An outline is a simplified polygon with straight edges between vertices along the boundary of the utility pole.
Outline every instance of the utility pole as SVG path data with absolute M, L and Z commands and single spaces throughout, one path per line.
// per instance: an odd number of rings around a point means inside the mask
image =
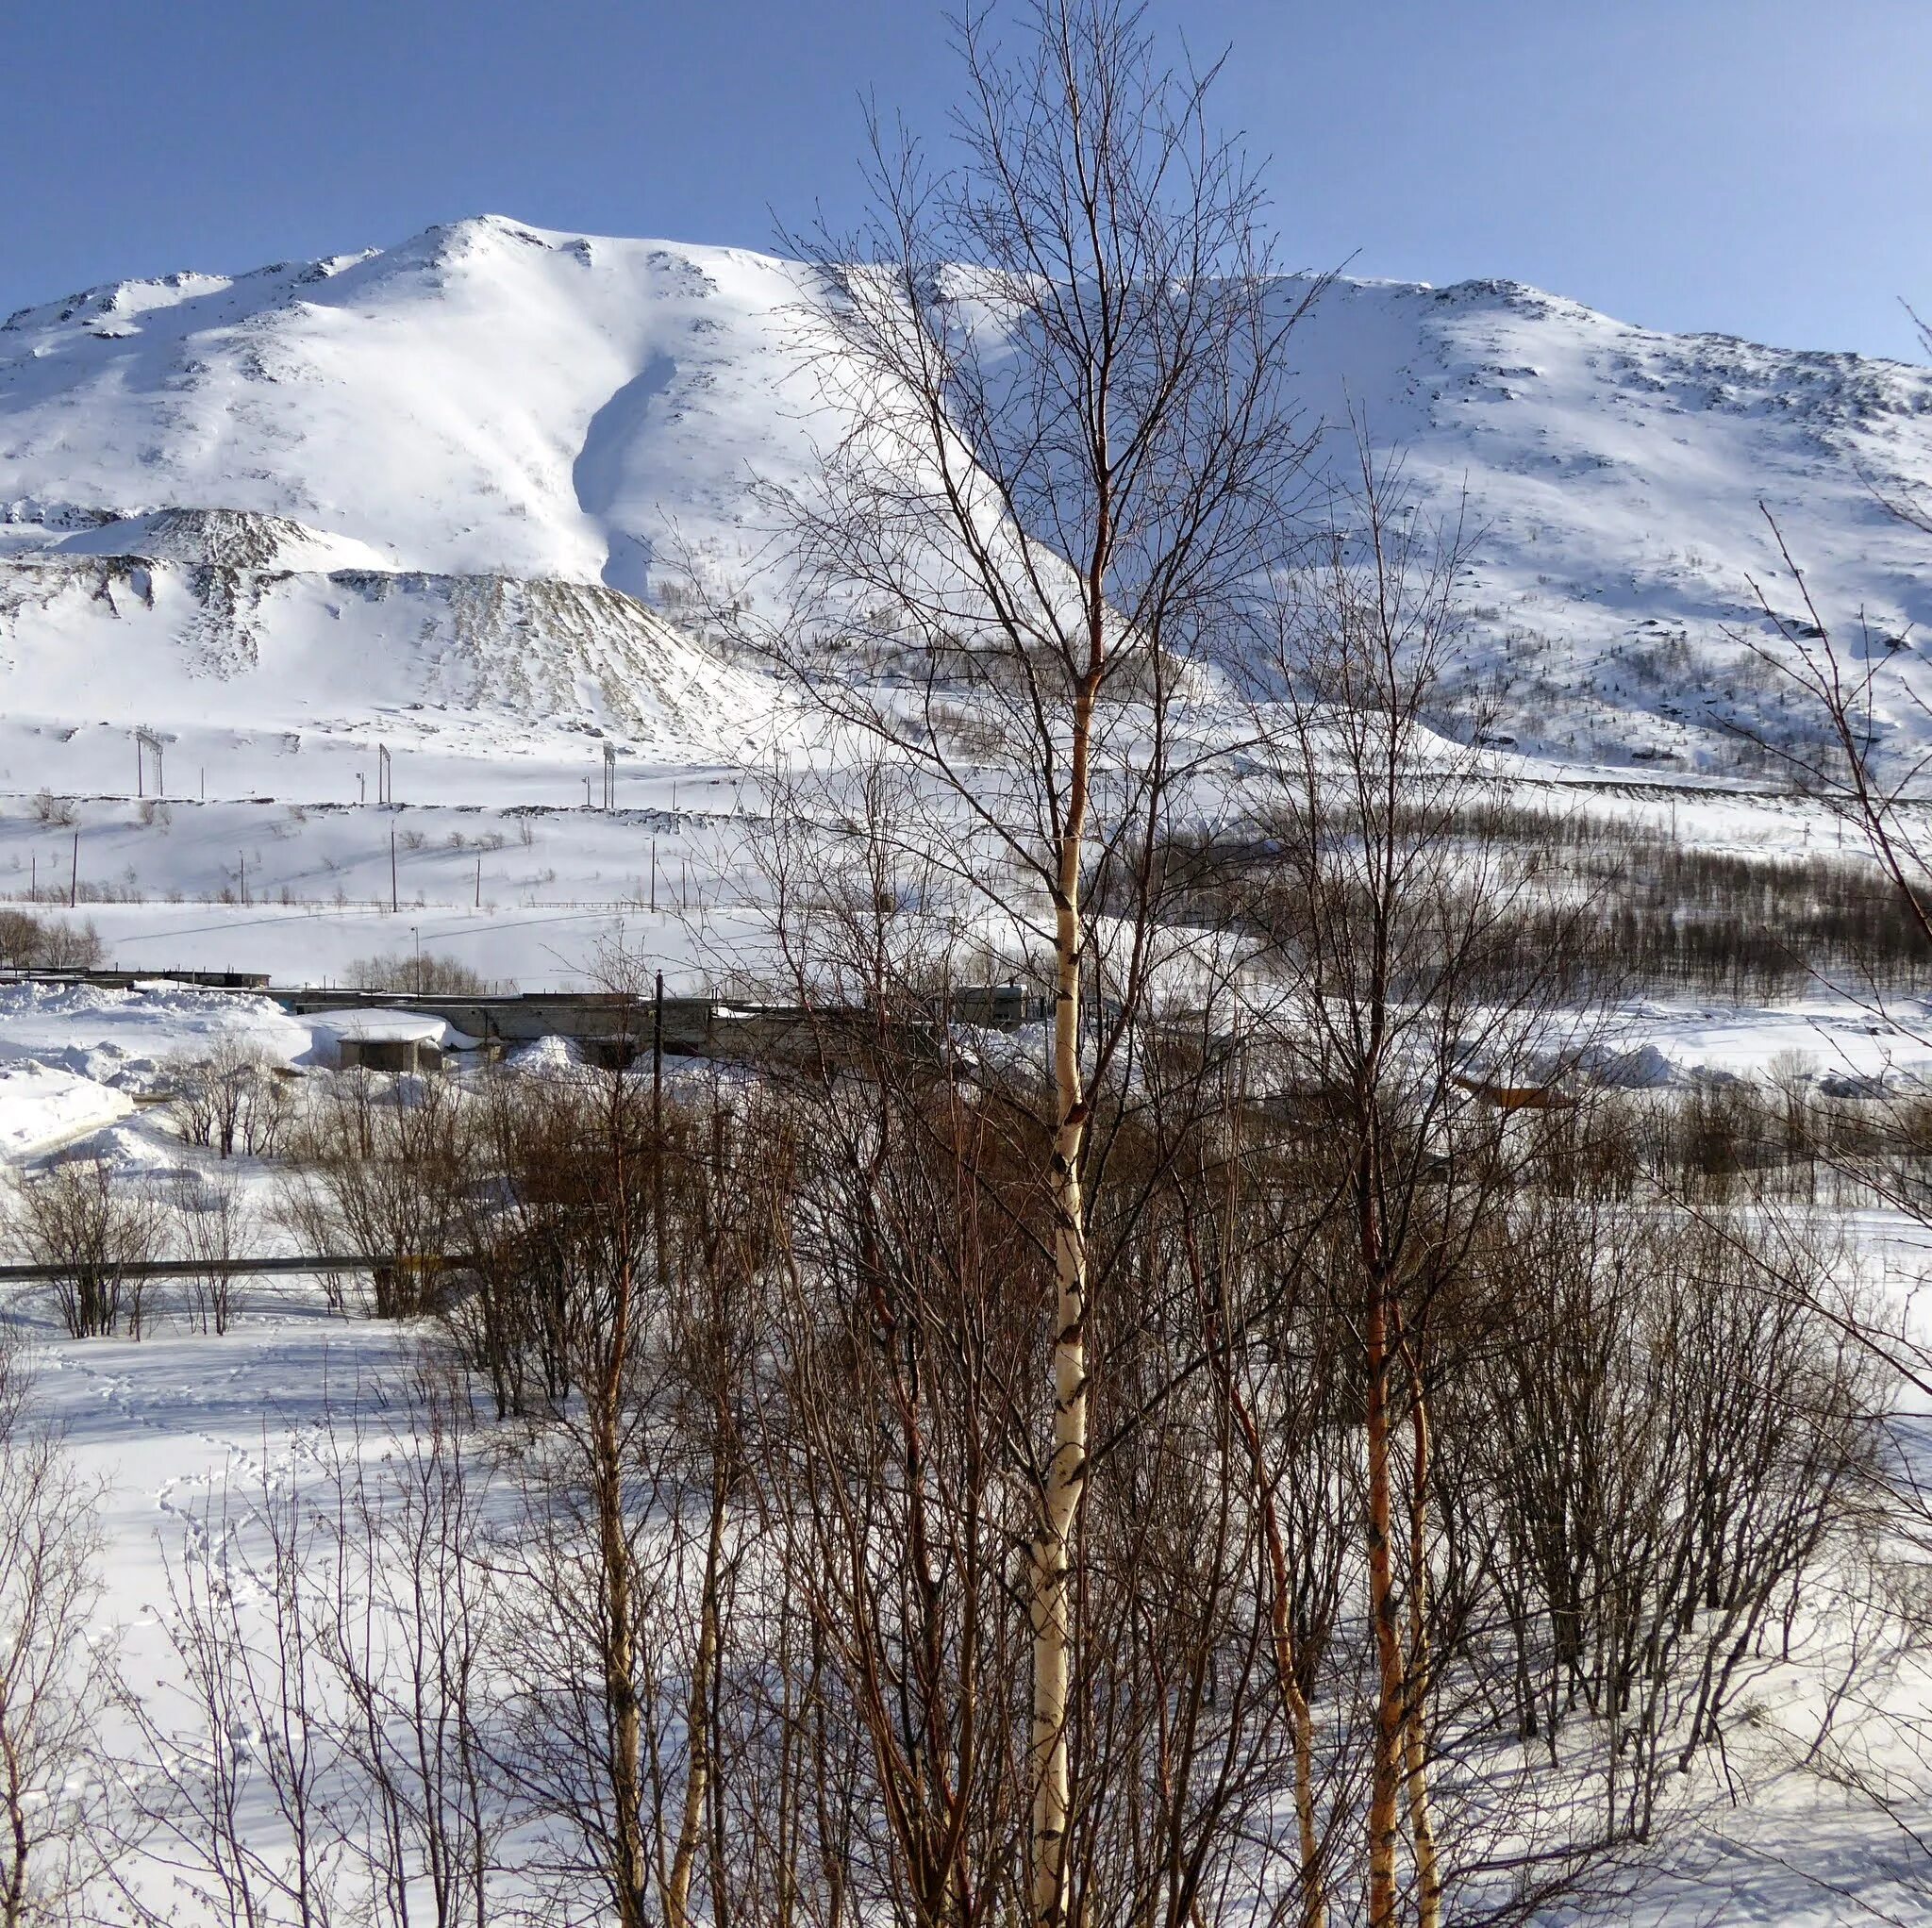
M 144 796 L 145 761 L 148 756 L 152 755 L 156 772 L 158 797 L 165 797 L 165 786 L 162 740 L 158 732 L 143 724 L 135 728 L 134 735 L 137 756 L 137 798 Z
M 650 856 L 650 888 L 649 900 L 650 909 L 655 913 L 657 909 L 658 851 L 658 839 L 654 837 L 651 841 Z
M 248 903 L 245 869 L 245 851 L 238 852 L 238 870 L 241 903 L 245 908 Z
M 603 745 L 603 809 L 608 814 L 614 813 L 615 806 L 616 761 L 616 748 L 613 742 L 606 740 Z
M 392 762 L 386 744 L 378 743 L 378 806 L 392 806 L 394 803 Z
M 79 833 L 77 829 L 74 832 L 70 886 L 69 908 L 77 906 L 77 866 Z
M 397 866 L 395 831 L 392 823 L 390 828 L 390 854 L 391 876 L 391 914 L 396 913 L 398 906 Z
M 475 908 L 480 909 L 481 857 L 479 854 L 475 861 Z

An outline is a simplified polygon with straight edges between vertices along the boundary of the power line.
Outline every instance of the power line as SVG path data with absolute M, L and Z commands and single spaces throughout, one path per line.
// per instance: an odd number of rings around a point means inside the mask
M 207 925 L 118 936 L 112 940 L 117 948 L 124 944 L 225 932 L 263 925 L 287 923 L 296 916 L 345 918 L 372 914 L 371 906 L 289 906 L 281 915 L 227 921 Z M 624 907 L 613 906 L 498 923 L 492 920 L 481 928 L 456 930 L 434 939 L 439 942 L 458 938 L 497 934 L 502 931 L 598 918 L 622 918 Z

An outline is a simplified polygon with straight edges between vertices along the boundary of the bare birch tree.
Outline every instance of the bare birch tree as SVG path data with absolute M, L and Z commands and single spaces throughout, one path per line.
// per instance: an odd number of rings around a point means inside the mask
M 833 729 L 892 746 L 926 785 L 928 847 L 958 852 L 956 884 L 1019 917 L 1053 1006 L 1052 1127 L 1038 1174 L 1053 1208 L 1050 1397 L 1024 1595 L 1032 1634 L 1030 1858 L 1034 1919 L 1053 1928 L 1068 1911 L 1065 1844 L 1077 1792 L 1068 1721 L 1077 1659 L 1074 1572 L 1089 1472 L 1092 1278 L 1093 1103 L 1142 1016 L 1164 884 L 1152 856 L 1190 774 L 1171 727 L 1194 660 L 1234 644 L 1254 583 L 1278 553 L 1306 444 L 1284 401 L 1284 346 L 1306 291 L 1284 292 L 1261 234 L 1265 202 L 1253 166 L 1209 122 L 1212 72 L 1162 67 L 1140 8 L 1112 0 L 1038 0 L 1009 47 L 972 12 L 956 36 L 965 81 L 955 165 L 943 169 L 874 124 L 869 174 L 874 211 L 857 236 L 815 236 L 802 247 L 815 276 L 799 328 L 811 372 L 858 425 L 825 452 L 816 486 L 783 502 L 797 599 L 773 629 L 754 635 Z M 1096 904 L 1112 918 L 1111 942 L 1096 946 Z
M 514 1465 L 514 1529 L 494 1554 L 504 1577 L 502 1681 L 517 1735 L 498 1765 L 526 1810 L 549 1824 L 535 1875 L 570 1920 L 586 1886 L 601 1887 L 613 1919 L 632 1928 L 658 1920 L 682 1928 L 701 1913 L 700 1893 L 721 1891 L 728 1862 L 721 1833 L 727 1777 L 720 1737 L 737 1537 L 733 1514 L 744 1378 L 759 1350 L 746 1300 L 765 1260 L 783 1177 L 782 1137 L 752 1104 L 668 1102 L 657 1080 L 608 1071 L 529 1103 L 512 1180 L 524 1202 L 515 1222 L 525 1288 L 559 1306 L 560 1364 L 567 1388 Z
M 1932 754 L 1923 746 L 1932 708 L 1895 637 L 1876 635 L 1861 610 L 1848 620 L 1815 597 L 1802 562 L 1770 507 L 1761 504 L 1777 565 L 1768 582 L 1751 581 L 1759 612 L 1776 640 L 1740 631 L 1735 636 L 1797 701 L 1796 728 L 1749 723 L 1720 714 L 1717 721 L 1755 748 L 1768 767 L 1824 810 L 1868 853 L 1888 888 L 1909 947 L 1932 964 L 1932 800 L 1925 788 Z M 1792 1119 L 1813 1159 L 1908 1222 L 1930 1224 L 1923 1109 L 1908 1085 L 1849 1131 L 1799 1094 Z M 1932 1390 L 1932 1353 L 1896 1310 L 1881 1315 L 1834 1276 L 1809 1276 L 1801 1263 L 1776 1267 L 1779 1295 L 1819 1316 L 1921 1398 Z M 1924 1598 L 1925 1554 L 1932 1545 L 1932 1514 L 1914 1424 L 1894 1421 L 1890 1428 L 1891 1529 L 1914 1543 L 1917 1568 L 1898 1587 L 1899 1620 L 1920 1640 L 1932 1621 Z M 1902 1778 L 1859 1761 L 1857 1733 L 1820 1737 L 1824 1771 L 1898 1825 L 1906 1887 L 1922 1895 L 1930 1887 L 1924 1834 L 1902 1820 Z M 1832 988 L 1862 1004 L 1885 1033 L 1923 1051 L 1930 1039 L 1920 998 L 1898 995 L 1897 978 L 1874 948 L 1832 979 Z M 1885 512 L 1924 535 L 1932 536 L 1932 508 L 1922 490 L 1872 487 Z M 1883 1716 L 1890 1742 L 1922 1763 L 1932 1753 L 1924 1721 L 1893 1705 Z M 1932 331 L 1912 313 L 1922 345 L 1932 347 Z M 1786 1242 L 1802 1252 L 1802 1228 Z M 1923 1773 L 1912 1795 L 1923 1798 Z
M 1560 1017 L 1577 940 L 1559 915 L 1541 946 L 1524 944 L 1521 914 L 1538 905 L 1535 869 L 1468 827 L 1492 786 L 1480 756 L 1447 736 L 1447 673 L 1458 633 L 1454 584 L 1463 554 L 1458 531 L 1428 529 L 1406 511 L 1394 475 L 1363 443 L 1357 485 L 1338 503 L 1332 532 L 1293 577 L 1249 748 L 1255 836 L 1234 865 L 1250 882 L 1234 913 L 1261 933 L 1252 1028 L 1274 1083 L 1274 1128 L 1297 1131 L 1299 1179 L 1326 1231 L 1324 1272 L 1360 1383 L 1365 1587 L 1375 1670 L 1362 1899 L 1370 1928 L 1391 1928 L 1403 1912 L 1401 1853 L 1406 1820 L 1416 1921 L 1430 1928 L 1443 1920 L 1444 1870 L 1429 1789 L 1430 1375 L 1437 1325 L 1471 1270 L 1472 1248 L 1505 1207 L 1522 1155 L 1507 1122 L 1514 1104 L 1550 1103 L 1552 1066 L 1585 1046 L 1589 1000 Z M 1580 931 L 1586 908 L 1573 906 L 1567 922 Z

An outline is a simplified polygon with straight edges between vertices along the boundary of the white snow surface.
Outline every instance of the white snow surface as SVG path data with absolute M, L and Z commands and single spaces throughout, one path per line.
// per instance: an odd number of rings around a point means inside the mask
M 204 1055 L 220 1039 L 244 1042 L 283 1062 L 295 1062 L 311 1047 L 311 1031 L 265 997 L 211 990 L 160 980 L 124 990 L 81 983 L 33 981 L 0 986 L 0 1059 L 47 1062 L 49 1054 L 95 1054 L 102 1059 Z
M 371 1042 L 384 1041 L 430 1043 L 441 1048 L 459 1049 L 475 1045 L 475 1041 L 441 1018 L 413 1011 L 384 1011 L 359 1008 L 305 1013 L 302 1021 L 319 1040 L 325 1039 L 338 1043 L 344 1039 Z
M 822 384 L 801 363 L 811 270 L 745 250 L 555 232 L 485 215 L 354 256 L 104 287 L 20 311 L 0 327 L 0 680 L 11 712 L 164 724 L 359 715 L 383 703 L 604 728 L 637 740 L 735 755 L 770 703 L 760 680 L 677 629 L 674 557 L 690 557 L 716 585 L 745 579 L 772 535 L 753 484 L 798 485 L 862 402 L 861 385 Z M 1464 588 L 1474 625 L 1468 675 L 1499 699 L 1516 742 L 1568 757 L 1695 761 L 1709 755 L 1707 703 L 1757 713 L 1770 699 L 1728 631 L 1766 634 L 1748 576 L 1790 615 L 1759 504 L 1776 513 L 1821 601 L 1869 624 L 1888 718 L 1907 731 L 1923 667 L 1915 628 L 1932 613 L 1922 539 L 1888 517 L 1874 495 L 1932 485 L 1932 372 L 1898 363 L 1643 330 L 1511 281 L 1424 285 L 1342 279 L 1324 291 L 1292 340 L 1304 419 L 1330 426 L 1317 472 L 1350 473 L 1350 415 L 1391 451 L 1424 511 L 1460 520 L 1481 539 Z M 1299 304 L 1308 282 L 1287 276 L 1276 299 Z
M 100 1130 L 133 1110 L 133 1099 L 95 1080 L 41 1063 L 25 1061 L 0 1064 L 0 1159 L 12 1164 L 35 1157 Z
M 418 1039 L 458 1050 L 475 1042 L 442 1019 L 415 1011 L 367 1006 L 292 1017 L 270 997 L 157 981 L 124 990 L 84 984 L 32 982 L 0 986 L 0 1074 L 45 1072 L 98 1089 L 96 1126 L 109 1123 L 131 1108 L 129 1094 L 167 1089 L 169 1062 L 203 1058 L 224 1041 L 250 1048 L 270 1063 L 291 1066 L 333 1065 L 341 1039 Z M 23 1082 L 21 1094 L 41 1088 Z
M 21 311 L 0 327 L 0 896 L 39 895 L 42 916 L 92 919 L 114 962 L 136 969 L 269 969 L 279 983 L 330 983 L 369 953 L 442 955 L 527 988 L 594 983 L 599 950 L 621 944 L 664 967 L 673 992 L 695 991 L 758 963 L 767 915 L 741 845 L 774 750 L 801 750 L 770 683 L 701 634 L 674 592 L 679 553 L 721 586 L 751 570 L 768 540 L 754 484 L 807 479 L 814 443 L 841 432 L 794 357 L 806 270 L 747 251 L 572 235 L 487 216 L 329 260 L 116 284 Z M 1902 364 L 1643 330 L 1509 281 L 1427 286 L 1342 279 L 1324 292 L 1294 340 L 1307 420 L 1331 424 L 1318 466 L 1346 477 L 1353 410 L 1428 515 L 1461 520 L 1480 539 L 1463 582 L 1465 686 L 1497 702 L 1500 761 L 1538 795 L 1579 782 L 1595 808 L 1733 853 L 1827 853 L 1837 831 L 1817 807 L 1732 776 L 1712 709 L 1784 728 L 1774 688 L 1739 639 L 1769 637 L 1751 582 L 1795 618 L 1758 504 L 1775 513 L 1819 602 L 1876 661 L 1879 720 L 1899 745 L 1932 741 L 1922 626 L 1932 617 L 1932 545 L 1887 515 L 1876 496 L 1932 488 L 1932 372 Z M 408 1335 L 262 1289 L 231 1337 L 69 1345 L 37 1321 L 46 1401 L 104 1494 L 110 1578 L 100 1631 L 121 1633 L 137 1684 L 159 1669 L 160 1551 L 193 1541 L 197 1506 L 297 1478 L 325 1397 L 406 1363 Z M 330 1063 L 341 1035 L 447 1037 L 441 1021 L 359 1010 L 293 1019 L 268 999 L 157 982 L 133 989 L 0 985 L 0 1159 L 23 1166 L 77 1143 L 136 1174 L 174 1174 L 207 1162 L 133 1102 L 165 1084 L 167 1062 L 237 1037 L 291 1067 Z M 1629 1006 L 1605 1029 L 1603 1069 L 1628 1086 L 1791 1072 L 1857 1095 L 1932 1080 L 1932 1044 L 1825 990 L 1774 1008 L 1662 997 Z M 1725 1871 L 1657 1886 L 1630 1920 L 1805 1922 L 1921 1918 L 1879 1871 L 1890 1834 L 1798 1774 L 1767 1780 L 1711 1837 Z M 615 811 L 591 807 L 606 743 L 620 756 Z M 547 1039 L 518 1062 L 565 1074 L 575 1051 Z M 391 753 L 397 808 L 378 810 L 378 742 Z M 1895 1270 L 1908 1291 L 1928 1256 L 1914 1251 Z
M 358 256 L 95 291 L 18 313 L 7 323 L 3 407 L 8 430 L 0 493 L 22 503 L 21 521 L 179 506 L 283 517 L 371 544 L 396 568 L 456 574 L 553 578 L 643 591 L 669 517 L 702 520 L 691 534 L 724 540 L 737 525 L 750 466 L 803 458 L 806 431 L 786 413 L 809 395 L 777 350 L 803 283 L 793 265 L 744 251 L 554 233 L 491 215 L 432 228 L 401 245 Z
M 1723 1005 L 1682 999 L 1644 999 L 1613 1014 L 1600 1050 L 1621 1055 L 1611 1081 L 1640 1088 L 1690 1077 L 1756 1079 L 1783 1073 L 1840 1089 L 1841 1095 L 1875 1095 L 1882 1090 L 1923 1089 L 1932 1079 L 1932 1024 L 1925 1023 L 1924 1002 L 1910 999 L 1882 1012 L 1859 998 L 1822 994 L 1774 1006 Z
M 216 963 L 320 978 L 396 938 L 347 923 L 391 904 L 449 925 L 466 909 L 508 934 L 504 966 L 479 922 L 452 938 L 465 962 L 526 983 L 578 974 L 625 906 L 733 902 L 730 826 L 778 756 L 819 755 L 767 674 L 726 653 L 678 596 L 680 557 L 719 589 L 758 580 L 772 531 L 756 485 L 808 483 L 816 448 L 848 427 L 862 385 L 808 379 L 800 362 L 809 270 L 749 251 L 549 232 L 492 215 L 436 227 L 399 245 L 319 261 L 111 285 L 23 310 L 0 326 L 0 895 L 70 881 L 119 899 L 182 897 L 198 915 L 92 913 L 136 967 Z M 1887 516 L 1874 494 L 1932 487 L 1932 372 L 1902 364 L 1643 330 L 1509 281 L 1430 286 L 1342 279 L 1324 291 L 1291 340 L 1304 421 L 1327 424 L 1310 500 L 1353 469 L 1352 410 L 1429 516 L 1460 520 L 1479 540 L 1462 585 L 1461 693 L 1496 705 L 1497 759 L 1527 776 L 1736 784 L 1737 741 L 1712 726 L 1715 710 L 1790 729 L 1774 681 L 1739 639 L 1769 637 L 1748 578 L 1794 617 L 1758 504 L 1772 507 L 1829 612 L 1868 623 L 1881 723 L 1900 747 L 1932 740 L 1919 626 L 1932 610 L 1925 540 Z M 1176 726 L 1198 744 L 1226 724 L 1208 678 Z M 263 904 L 306 905 L 334 919 L 328 932 L 261 922 Z M 392 754 L 397 815 L 379 815 L 378 745 Z M 617 812 L 596 811 L 606 750 L 616 757 Z M 1784 806 L 1746 796 L 1751 841 Z M 535 936 L 511 914 L 539 911 L 569 927 Z M 1284 277 L 1276 298 L 1299 303 L 1307 281 Z

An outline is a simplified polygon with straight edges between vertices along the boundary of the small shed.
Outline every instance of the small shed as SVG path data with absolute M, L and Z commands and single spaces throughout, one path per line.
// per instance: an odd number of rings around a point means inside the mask
M 313 1013 L 308 1019 L 314 1039 L 313 1061 L 334 1064 L 344 1070 L 358 1069 L 391 1073 L 436 1072 L 444 1069 L 448 1053 L 475 1042 L 436 1014 L 373 1007 Z
M 436 1072 L 443 1068 L 443 1054 L 440 1044 L 420 1037 L 380 1037 L 342 1036 L 339 1040 L 339 1066 L 344 1070 L 359 1069 L 389 1073 Z

